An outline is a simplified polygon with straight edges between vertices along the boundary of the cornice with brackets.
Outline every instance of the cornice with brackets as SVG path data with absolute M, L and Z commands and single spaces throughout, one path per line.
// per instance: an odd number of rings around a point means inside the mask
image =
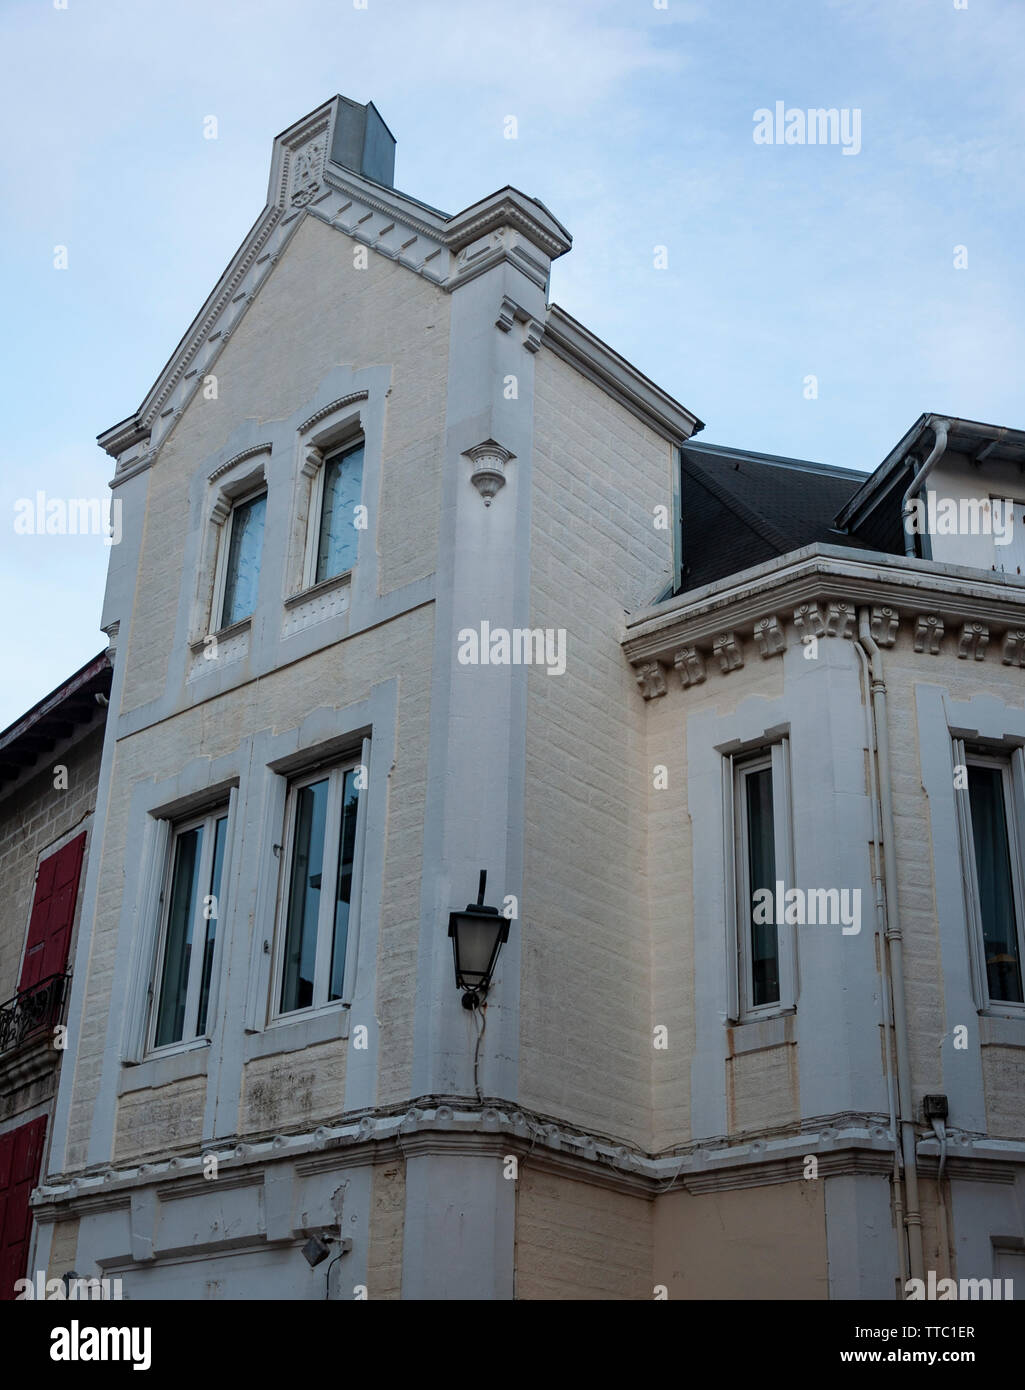
M 710 669 L 727 676 L 752 660 L 771 659 L 791 646 L 827 637 L 854 638 L 860 608 L 869 609 L 872 638 L 882 649 L 894 646 L 901 631 L 911 637 L 916 652 L 978 662 L 993 656 L 1004 665 L 1025 667 L 1025 581 L 965 568 L 816 544 L 670 601 L 633 619 L 622 644 L 645 700 L 665 695 L 673 671 L 684 689 L 704 682 Z

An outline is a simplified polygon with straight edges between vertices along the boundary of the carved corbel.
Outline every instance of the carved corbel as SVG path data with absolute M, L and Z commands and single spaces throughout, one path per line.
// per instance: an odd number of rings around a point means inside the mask
M 938 654 L 945 631 L 944 624 L 941 618 L 936 615 L 919 615 L 917 619 L 914 641 L 914 648 L 917 653 L 926 650 L 931 654 Z
M 755 622 L 753 636 L 759 647 L 761 658 L 768 658 L 783 651 L 786 645 L 785 632 L 778 619 L 775 615 L 770 615 Z
M 659 661 L 651 661 L 640 664 L 635 671 L 635 676 L 644 699 L 648 700 L 665 695 L 667 690 L 664 671 Z
M 830 636 L 838 636 L 848 639 L 853 639 L 856 623 L 856 612 L 853 604 L 843 601 L 835 601 L 829 604 L 826 627 L 826 633 Z
M 704 682 L 706 678 L 706 672 L 704 660 L 700 652 L 694 646 L 676 651 L 674 658 L 674 665 L 679 675 L 684 690 L 692 685 Z
M 819 606 L 815 603 L 802 604 L 794 610 L 794 624 L 802 641 L 824 636 L 826 632 L 826 626 Z
M 744 664 L 743 649 L 740 641 L 735 632 L 729 631 L 721 634 L 713 640 L 713 654 L 718 657 L 721 669 L 724 674 L 732 670 L 742 668 Z
M 1025 667 L 1025 630 L 1008 630 L 1004 635 L 1001 657 L 1003 664 Z
M 890 647 L 895 644 L 899 628 L 900 620 L 899 610 L 884 606 L 877 606 L 872 608 L 871 617 L 871 635 L 879 647 Z
M 963 624 L 958 645 L 958 659 L 967 659 L 971 656 L 976 660 L 984 660 L 986 647 L 989 641 L 989 632 L 986 624 L 976 622 Z

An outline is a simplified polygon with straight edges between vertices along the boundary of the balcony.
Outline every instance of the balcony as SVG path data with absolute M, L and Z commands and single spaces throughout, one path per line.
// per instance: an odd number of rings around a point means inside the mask
M 65 973 L 51 976 L 22 991 L 0 1006 L 0 1064 L 6 1068 L 13 1059 L 10 1054 L 32 1042 L 41 1043 L 61 1021 L 69 976 Z

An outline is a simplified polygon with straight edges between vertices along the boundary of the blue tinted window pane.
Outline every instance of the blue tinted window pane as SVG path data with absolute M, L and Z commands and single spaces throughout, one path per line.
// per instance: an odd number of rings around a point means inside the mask
M 218 919 L 221 914 L 221 885 L 227 822 L 225 815 L 216 821 L 213 859 L 210 882 L 207 896 L 213 901 L 204 907 L 204 916 L 209 912 L 205 923 L 206 927 L 196 1031 L 196 1037 L 205 1033 L 210 990 L 211 977 Z
M 284 952 L 284 966 L 280 1007 L 282 1013 L 307 1007 L 312 1003 L 317 941 L 317 930 L 321 891 L 328 783 L 326 779 L 300 789 L 296 798 L 295 824 Z
M 361 499 L 364 450 L 361 446 L 327 460 L 324 466 L 323 496 L 315 580 L 320 581 L 345 572 L 353 567 L 356 557 L 359 531 L 355 528 L 356 511 Z
M 197 902 L 199 865 L 202 847 L 203 828 L 197 827 L 179 835 L 176 840 L 155 1039 L 157 1047 L 182 1040 L 192 946 L 193 926 Z
M 252 614 L 256 604 L 267 498 L 265 494 L 236 506 L 231 513 L 230 524 L 231 528 L 221 620 L 221 626 L 225 627 Z
M 341 831 L 340 836 L 329 994 L 329 1000 L 343 998 L 344 976 L 351 895 L 359 792 L 356 786 L 356 769 L 346 772 L 344 781 Z
M 1010 851 L 1002 772 L 996 767 L 968 765 L 968 785 L 984 944 L 989 999 L 1007 1002 L 1023 1002 L 1022 977 L 1011 870 Z

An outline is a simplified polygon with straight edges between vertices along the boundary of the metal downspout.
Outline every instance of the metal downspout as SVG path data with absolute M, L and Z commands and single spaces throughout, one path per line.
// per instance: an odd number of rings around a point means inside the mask
M 866 742 L 868 752 L 873 851 L 871 861 L 877 928 L 880 940 L 880 965 L 882 977 L 880 996 L 880 1012 L 883 1031 L 883 1057 L 888 1103 L 890 1129 L 893 1139 L 893 1179 L 896 1228 L 903 1233 L 905 1204 L 901 1163 L 901 1132 L 898 1123 L 893 1069 L 891 995 L 888 954 L 886 942 L 887 923 L 882 864 L 882 841 L 876 768 L 876 745 L 871 693 L 871 679 L 868 657 L 858 640 L 853 645 L 858 658 L 859 670 L 864 674 Z M 902 1237 L 898 1242 L 899 1286 L 904 1291 L 908 1277 L 906 1240 Z
M 908 530 L 907 519 L 911 504 L 928 475 L 945 451 L 951 422 L 946 419 L 935 423 L 935 440 L 932 450 L 924 463 L 914 476 L 902 499 L 901 514 L 902 525 L 904 532 L 904 552 L 906 557 L 913 558 L 915 554 L 914 533 Z
M 903 963 L 903 939 L 900 925 L 895 854 L 894 821 L 885 684 L 883 677 L 881 652 L 871 635 L 868 608 L 859 609 L 858 641 L 870 660 L 872 701 L 878 774 L 887 919 L 886 941 L 889 958 L 897 1069 L 898 1099 L 907 1206 L 905 1216 L 911 1278 L 924 1278 L 924 1261 L 911 1081 L 910 1054 Z

